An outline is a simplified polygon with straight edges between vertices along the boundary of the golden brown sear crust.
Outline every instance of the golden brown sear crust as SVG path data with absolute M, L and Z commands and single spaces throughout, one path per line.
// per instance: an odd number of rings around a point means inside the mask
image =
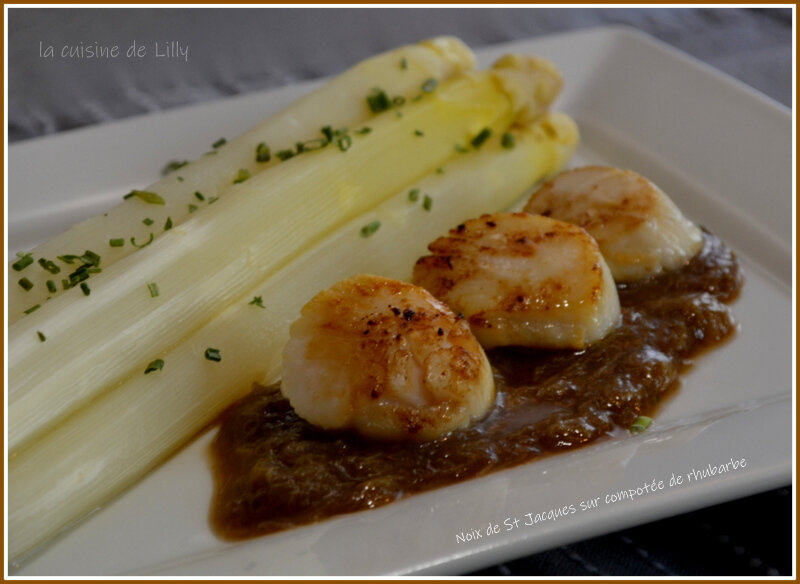
M 283 391 L 300 415 L 323 428 L 334 429 L 351 428 L 369 437 L 384 439 L 427 440 L 464 426 L 484 415 L 492 404 L 494 393 L 491 371 L 484 353 L 466 323 L 422 288 L 406 283 L 371 275 L 360 275 L 343 281 L 318 294 L 302 309 L 301 316 L 291 327 L 291 337 L 285 352 Z
M 620 223 L 628 229 L 634 229 L 644 222 L 646 217 L 655 212 L 657 200 L 647 179 L 629 170 L 616 169 L 595 165 L 565 171 L 553 179 L 543 184 L 536 193 L 535 202 L 533 196 L 525 211 L 553 217 L 553 208 L 557 207 L 560 211 L 556 218 L 564 216 L 571 217 L 568 221 L 589 231 L 610 223 Z M 559 184 L 571 176 L 585 175 L 590 172 L 604 178 L 620 173 L 631 194 L 605 200 L 597 207 L 593 209 L 582 208 L 572 199 L 563 197 Z M 597 199 L 597 193 L 603 189 L 602 179 L 587 185 L 585 196 Z
M 700 229 L 686 218 L 665 193 L 647 179 L 632 171 L 602 166 L 587 166 L 562 172 L 539 188 L 531 197 L 525 208 L 526 212 L 537 213 L 574 224 L 585 229 L 595 238 L 616 281 L 632 281 L 644 279 L 682 266 L 698 253 L 701 247 Z
M 428 245 L 432 255 L 420 258 L 414 267 L 413 280 L 466 317 L 476 335 L 484 346 L 519 345 L 552 348 L 579 348 L 602 337 L 615 323 L 620 312 L 615 288 L 596 243 L 582 228 L 568 223 L 523 212 L 488 214 L 465 222 Z

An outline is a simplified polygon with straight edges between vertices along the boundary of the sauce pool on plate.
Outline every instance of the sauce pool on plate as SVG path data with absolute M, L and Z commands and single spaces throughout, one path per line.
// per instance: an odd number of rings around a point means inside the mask
M 374 508 L 412 494 L 455 483 L 590 443 L 620 428 L 628 429 L 639 416 L 649 414 L 680 384 L 680 376 L 700 353 L 723 342 L 737 329 L 727 304 L 736 298 L 743 282 L 735 255 L 715 236 L 705 231 L 703 250 L 682 268 L 642 282 L 618 284 L 622 313 L 622 324 L 602 340 L 582 351 L 552 351 L 506 348 L 489 351 L 498 393 L 495 408 L 485 419 L 467 429 L 453 432 L 443 439 L 422 443 L 371 442 L 351 433 L 322 431 L 299 418 L 276 386 L 258 387 L 223 413 L 218 434 L 210 447 L 216 487 L 210 517 L 213 529 L 223 539 L 238 540 L 283 530 L 345 513 Z

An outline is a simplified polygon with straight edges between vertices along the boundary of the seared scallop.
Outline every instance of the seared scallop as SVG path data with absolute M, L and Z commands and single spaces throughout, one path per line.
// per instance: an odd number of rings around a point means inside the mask
M 542 214 L 583 227 L 595 238 L 616 281 L 635 281 L 680 267 L 697 254 L 702 246 L 701 230 L 685 217 L 669 197 L 652 182 L 632 171 L 600 166 L 589 166 L 563 172 L 545 184 L 532 195 L 524 210 L 530 213 Z
M 485 354 L 464 320 L 460 319 L 445 305 L 423 289 L 411 284 L 371 275 L 359 275 L 338 283 L 313 297 L 302 309 L 300 318 L 292 324 L 284 353 L 282 391 L 298 414 L 311 423 L 326 429 L 352 429 L 369 438 L 420 441 L 434 439 L 483 417 L 493 405 L 495 393 L 492 371 Z
M 420 258 L 414 268 L 413 281 L 465 316 L 478 340 L 487 348 L 508 345 L 518 345 L 531 347 L 580 349 L 604 336 L 619 321 L 620 307 L 616 287 L 595 241 L 582 228 L 543 216 L 524 213 L 500 213 L 473 219 L 451 230 L 448 236 L 439 238 L 428 246 L 433 255 Z

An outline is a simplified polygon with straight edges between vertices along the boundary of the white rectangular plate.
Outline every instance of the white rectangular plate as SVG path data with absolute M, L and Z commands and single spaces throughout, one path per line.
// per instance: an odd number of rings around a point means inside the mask
M 509 50 L 537 54 L 553 59 L 565 76 L 565 91 L 556 106 L 574 116 L 582 130 L 582 144 L 571 164 L 602 163 L 634 169 L 660 185 L 690 217 L 716 232 L 738 252 L 747 275 L 746 287 L 733 308 L 742 330 L 730 343 L 704 357 L 686 377 L 679 393 L 660 411 L 652 430 L 638 436 L 619 438 L 475 480 L 423 494 L 380 508 L 237 544 L 216 540 L 206 523 L 213 483 L 204 454 L 212 433 L 205 434 L 111 504 L 77 526 L 19 569 L 18 575 L 226 575 L 451 574 L 790 483 L 793 455 L 792 340 L 792 150 L 791 113 L 759 94 L 638 33 L 618 28 L 604 28 L 525 41 L 477 51 L 483 66 Z M 9 148 L 9 254 L 26 249 L 80 219 L 118 202 L 120 194 L 155 179 L 165 160 L 198 156 L 217 136 L 237 134 L 318 84 L 307 83 L 38 139 Z M 670 477 L 744 458 L 745 466 L 698 481 L 670 486 Z M 630 500 L 606 504 L 605 495 L 653 483 L 664 480 L 664 488 Z M 575 514 L 527 526 L 528 516 L 573 504 Z M 599 507 L 582 512 L 579 502 L 600 497 Z M 476 529 L 484 535 L 462 543 L 456 536 Z M 48 160 L 49 172 L 39 172 L 41 160 Z

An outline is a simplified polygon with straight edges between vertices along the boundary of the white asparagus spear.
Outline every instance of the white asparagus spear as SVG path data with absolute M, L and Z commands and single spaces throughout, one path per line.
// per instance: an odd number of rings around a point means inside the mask
M 409 279 L 415 260 L 426 251 L 427 242 L 453 224 L 484 212 L 508 207 L 537 181 L 558 171 L 570 158 L 579 140 L 576 126 L 568 116 L 552 112 L 532 126 L 515 131 L 515 146 L 510 149 L 500 146 L 500 136 L 494 135 L 479 150 L 457 156 L 439 173 L 434 173 L 402 189 L 382 204 L 350 221 L 279 271 L 246 292 L 246 296 L 164 356 L 164 368 L 147 376 L 137 375 L 82 410 L 9 461 L 9 555 L 13 560 L 111 499 L 178 448 L 213 419 L 227 405 L 248 392 L 253 382 L 270 383 L 279 379 L 282 347 L 288 337 L 289 325 L 298 316 L 301 306 L 321 289 L 355 273 L 370 272 L 398 279 Z M 220 362 L 205 361 L 202 354 L 208 346 L 220 350 Z M 258 296 L 260 305 L 249 303 Z
M 380 203 L 399 187 L 432 170 L 456 154 L 453 145 L 468 143 L 489 131 L 502 131 L 518 113 L 545 107 L 556 95 L 542 96 L 538 88 L 553 76 L 550 66 L 531 58 L 514 67 L 460 75 L 405 106 L 399 118 L 392 110 L 373 119 L 369 135 L 341 137 L 327 147 L 298 156 L 237 186 L 238 196 L 220 198 L 213 209 L 163 234 L 157 241 L 91 277 L 91 287 L 69 289 L 9 328 L 9 450 L 13 451 L 83 405 L 133 375 L 143 375 L 149 364 L 230 305 L 239 295 L 344 222 Z M 39 342 L 38 333 L 46 334 L 47 342 Z
M 212 198 L 237 192 L 231 188 L 233 180 L 241 168 L 254 175 L 279 161 L 276 153 L 283 149 L 295 149 L 296 142 L 321 138 L 320 128 L 327 125 L 337 128 L 366 122 L 372 115 L 366 97 L 378 86 L 391 98 L 409 99 L 418 94 L 422 85 L 429 79 L 441 81 L 475 67 L 475 57 L 468 47 L 455 37 L 438 37 L 418 44 L 400 47 L 362 61 L 240 136 L 217 148 L 209 148 L 211 153 L 173 172 L 142 191 L 155 193 L 164 201 L 163 205 L 142 206 L 140 201 L 128 199 L 103 214 L 87 219 L 31 251 L 33 263 L 19 272 L 13 269 L 14 261 L 8 268 L 9 325 L 23 318 L 27 309 L 63 291 L 61 280 L 78 266 L 67 264 L 56 258 L 67 254 L 82 255 L 87 249 L 101 255 L 104 269 L 137 249 L 129 242 L 132 237 L 138 242 L 147 241 L 151 232 L 158 238 L 168 218 L 176 227 L 195 213 L 203 213 Z M 257 162 L 256 147 L 262 143 L 270 148 L 270 161 Z M 47 270 L 37 262 L 42 258 L 51 261 Z M 123 245 L 110 246 L 110 241 L 120 239 Z M 154 221 L 153 227 L 141 223 L 148 218 Z M 25 277 L 24 287 L 32 286 L 28 291 L 19 283 Z

